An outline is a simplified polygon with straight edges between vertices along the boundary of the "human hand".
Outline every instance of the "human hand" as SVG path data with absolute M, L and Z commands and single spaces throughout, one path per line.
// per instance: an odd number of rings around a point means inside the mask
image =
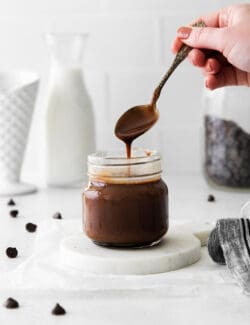
M 177 32 L 177 36 L 172 45 L 172 51 L 176 54 L 184 42 L 193 48 L 187 56 L 193 65 L 201 68 L 205 76 L 205 83 L 206 87 L 212 90 L 218 88 L 231 85 L 245 85 L 250 87 L 250 4 L 244 4 L 231 6 L 220 10 L 212 14 L 203 16 L 195 21 L 201 20 L 208 26 L 203 28 L 191 27 L 180 27 Z

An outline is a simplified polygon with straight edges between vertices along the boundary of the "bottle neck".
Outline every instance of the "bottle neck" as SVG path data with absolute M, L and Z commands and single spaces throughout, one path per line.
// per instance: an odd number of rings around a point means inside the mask
M 51 58 L 51 64 L 53 68 L 59 70 L 63 67 L 68 70 L 71 69 L 79 69 L 82 65 L 84 51 L 87 38 L 86 34 L 76 34 L 74 33 L 70 34 L 58 33 L 53 34 L 48 34 L 45 39 L 50 50 Z

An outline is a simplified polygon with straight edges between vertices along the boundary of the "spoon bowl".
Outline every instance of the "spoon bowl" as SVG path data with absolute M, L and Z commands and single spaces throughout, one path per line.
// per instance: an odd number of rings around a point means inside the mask
M 149 104 L 147 105 L 142 105 L 136 106 L 131 108 L 122 115 L 119 119 L 116 124 L 115 131 L 115 135 L 120 139 L 126 143 L 131 141 L 129 140 L 135 139 L 144 133 L 148 130 L 155 124 L 159 117 L 159 113 L 156 107 Z

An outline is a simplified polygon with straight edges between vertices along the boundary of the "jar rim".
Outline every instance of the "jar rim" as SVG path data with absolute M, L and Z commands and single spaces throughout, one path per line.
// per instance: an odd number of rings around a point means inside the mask
M 152 150 L 140 148 L 133 148 L 131 158 L 127 158 L 125 151 L 118 150 L 104 151 L 98 151 L 89 155 L 88 158 L 88 163 L 92 165 L 101 166 L 127 166 L 140 165 L 149 163 L 161 160 L 161 155 L 156 150 Z
M 99 151 L 88 156 L 88 173 L 90 180 L 102 181 L 108 183 L 126 184 L 131 183 L 139 183 L 152 181 L 160 179 L 162 171 L 161 164 L 161 155 L 156 151 L 147 150 L 139 148 L 134 148 L 132 152 L 132 158 L 127 158 L 125 151 Z

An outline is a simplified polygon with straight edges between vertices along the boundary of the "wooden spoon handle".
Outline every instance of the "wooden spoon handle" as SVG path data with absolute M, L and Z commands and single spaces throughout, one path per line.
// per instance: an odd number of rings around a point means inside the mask
M 155 89 L 152 101 L 152 105 L 154 106 L 160 95 L 162 89 L 166 82 L 178 66 L 188 55 L 192 48 L 186 45 L 182 45 L 182 46 L 176 56 L 170 67 L 166 73 L 163 77 L 156 89 Z M 192 26 L 195 27 L 206 27 L 205 23 L 201 21 L 198 22 L 193 24 Z

